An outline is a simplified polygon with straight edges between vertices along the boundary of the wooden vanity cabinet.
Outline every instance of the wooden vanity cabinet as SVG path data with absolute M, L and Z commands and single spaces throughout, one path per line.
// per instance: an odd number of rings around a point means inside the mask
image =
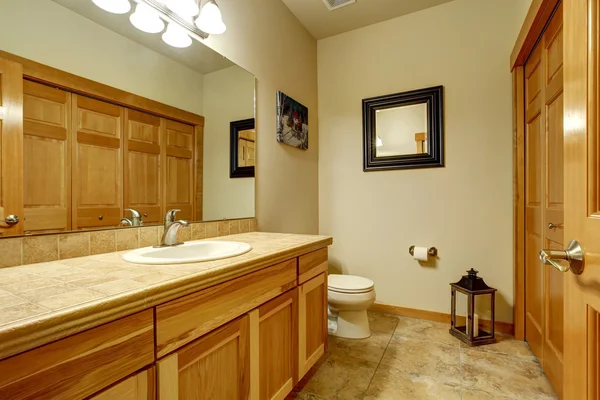
M 299 286 L 298 291 L 298 333 L 299 337 L 298 352 L 298 377 L 300 380 L 319 359 L 324 353 L 326 349 L 328 336 L 327 317 L 327 273 L 323 273 Z
M 196 340 L 157 362 L 159 400 L 202 400 L 206 399 L 233 400 L 244 400 L 250 398 L 250 319 L 247 314 L 237 319 Z

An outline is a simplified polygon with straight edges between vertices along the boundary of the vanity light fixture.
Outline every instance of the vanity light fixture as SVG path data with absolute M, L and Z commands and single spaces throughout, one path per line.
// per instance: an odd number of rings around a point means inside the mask
M 106 11 L 118 14 L 127 14 L 131 9 L 131 1 L 136 5 L 135 12 L 130 15 L 130 22 L 139 30 L 149 33 L 159 33 L 165 31 L 162 35 L 163 41 L 171 46 L 179 48 L 189 47 L 194 39 L 201 41 L 207 38 L 209 34 L 220 34 L 226 31 L 226 27 L 223 22 L 221 12 L 215 0 L 92 0 L 94 4 Z M 194 17 L 200 13 L 195 22 Z
M 130 11 L 131 7 L 129 0 L 92 0 L 94 4 L 95 4 L 102 9 L 108 12 L 116 14 L 124 14 Z
M 198 18 L 195 23 L 198 28 L 203 31 L 210 34 L 221 34 L 226 31 L 226 27 L 222 19 L 221 12 L 215 0 L 207 0 L 202 7 Z
M 193 17 L 197 15 L 200 11 L 199 7 L 196 0 L 161 0 L 170 10 L 184 18 L 188 19 Z
M 163 41 L 173 47 L 182 48 L 188 47 L 192 44 L 192 40 L 189 36 L 184 28 L 179 25 L 172 22 L 168 24 L 167 29 L 162 36 Z
M 165 27 L 165 23 L 160 18 L 157 12 L 153 8 L 148 5 L 144 3 L 138 3 L 135 12 L 130 15 L 130 22 L 138 29 L 144 32 L 149 33 L 158 33 L 163 31 Z

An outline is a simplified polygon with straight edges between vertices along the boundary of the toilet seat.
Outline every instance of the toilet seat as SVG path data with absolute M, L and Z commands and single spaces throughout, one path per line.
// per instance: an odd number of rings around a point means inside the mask
M 366 293 L 372 291 L 374 287 L 374 282 L 371 280 L 363 277 L 347 275 L 332 274 L 328 276 L 328 290 L 339 293 L 356 294 Z

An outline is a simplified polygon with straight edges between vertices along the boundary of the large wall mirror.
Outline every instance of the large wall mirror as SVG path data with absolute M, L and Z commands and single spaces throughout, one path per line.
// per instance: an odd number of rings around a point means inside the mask
M 364 171 L 440 167 L 444 166 L 443 86 L 430 88 L 371 98 L 363 99 Z
M 0 147 L 0 165 L 13 168 L 0 170 L 0 188 L 18 188 L 12 192 L 0 189 L 0 236 L 28 235 L 137 226 L 142 220 L 144 226 L 161 224 L 168 209 L 181 209 L 176 218 L 191 221 L 209 221 L 255 217 L 254 173 L 238 180 L 230 176 L 230 123 L 255 119 L 255 76 L 195 39 L 188 48 L 171 47 L 161 39 L 161 33 L 149 34 L 136 29 L 128 20 L 135 7 L 127 14 L 111 14 L 100 9 L 90 0 L 9 0 L 0 4 L 0 23 L 9 35 L 0 35 L 0 78 L 3 85 L 22 85 L 22 114 L 23 132 L 17 152 Z M 253 153 L 244 162 L 254 165 L 256 133 L 252 127 L 252 135 L 243 136 Z M 3 67 L 5 62 L 21 65 L 23 73 L 14 73 Z

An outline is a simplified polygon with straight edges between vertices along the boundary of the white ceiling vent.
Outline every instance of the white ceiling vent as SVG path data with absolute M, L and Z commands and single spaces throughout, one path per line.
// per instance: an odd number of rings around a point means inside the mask
M 332 11 L 340 8 L 346 6 L 356 3 L 356 0 L 323 0 L 324 3 L 329 10 Z

